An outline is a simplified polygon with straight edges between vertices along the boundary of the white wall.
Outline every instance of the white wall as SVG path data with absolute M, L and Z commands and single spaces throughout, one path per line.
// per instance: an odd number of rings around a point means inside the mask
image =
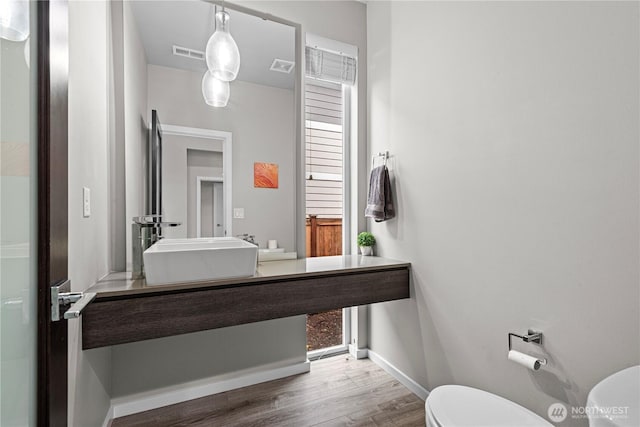
M 412 299 L 371 306 L 370 347 L 428 389 L 447 383 L 464 384 L 488 390 L 518 402 L 546 417 L 548 405 L 555 401 L 584 406 L 590 387 L 609 374 L 640 362 L 639 275 L 639 11 L 638 2 L 368 2 L 370 153 L 389 148 L 398 216 L 394 221 L 370 225 L 380 255 L 412 262 Z M 551 364 L 535 374 L 507 361 L 507 332 L 525 332 L 529 326 L 544 331 L 544 352 Z M 519 348 L 534 353 L 538 349 L 531 345 Z
M 287 251 L 294 251 L 295 195 L 295 120 L 294 95 L 292 90 L 270 87 L 236 80 L 230 84 L 231 96 L 227 108 L 216 108 L 207 106 L 202 97 L 201 87 L 202 73 L 152 65 L 148 65 L 148 108 L 157 110 L 162 123 L 231 132 L 233 136 L 232 149 L 232 200 L 233 207 L 245 208 L 245 219 L 233 219 L 233 234 L 254 234 L 261 247 L 266 247 L 267 239 L 277 239 Z M 254 162 L 278 163 L 279 167 L 279 189 L 253 188 L 253 168 Z M 167 203 L 163 203 L 165 211 L 171 209 Z M 167 220 L 175 220 L 167 216 Z
M 124 61 L 124 115 L 125 149 L 126 208 L 126 215 L 125 222 L 128 271 L 131 265 L 131 222 L 133 217 L 148 213 L 146 209 L 146 193 L 143 179 L 146 175 L 146 159 L 149 121 L 147 107 L 147 61 L 145 52 L 139 35 L 130 3 L 124 0 L 123 5 Z
M 110 42 L 109 56 L 111 65 L 109 72 L 110 91 L 109 114 L 109 124 L 110 128 L 109 139 L 110 152 L 109 157 L 109 199 L 111 232 L 110 267 L 111 271 L 125 271 L 127 267 L 127 229 L 131 221 L 126 221 L 126 162 L 124 92 L 124 21 L 123 2 L 119 0 L 114 0 L 109 3 L 111 11 Z
M 266 366 L 270 369 L 301 363 L 306 360 L 306 348 L 305 343 L 306 331 L 305 316 L 298 316 L 231 327 L 121 345 L 113 347 L 113 398 L 151 391 L 239 371 Z
M 110 87 L 108 69 L 109 65 L 108 44 L 110 10 L 107 2 L 83 2 L 71 1 L 69 5 L 69 172 L 69 277 L 73 291 L 84 291 L 109 272 L 109 229 L 108 188 L 109 118 L 108 112 Z M 109 408 L 111 388 L 111 349 L 107 348 L 85 351 L 81 349 L 80 320 L 69 320 L 69 426 L 97 426 L 101 425 Z M 91 192 L 91 215 L 88 219 L 82 216 L 82 187 L 88 187 Z

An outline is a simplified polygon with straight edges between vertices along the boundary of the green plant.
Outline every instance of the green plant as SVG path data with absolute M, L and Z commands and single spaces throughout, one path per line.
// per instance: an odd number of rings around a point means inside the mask
M 369 232 L 362 232 L 357 236 L 357 240 L 358 246 L 364 246 L 366 247 L 375 245 L 376 241 L 374 236 Z

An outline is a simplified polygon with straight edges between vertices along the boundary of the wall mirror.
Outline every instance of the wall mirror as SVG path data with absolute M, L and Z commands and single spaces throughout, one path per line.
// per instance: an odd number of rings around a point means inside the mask
M 149 214 L 149 162 L 148 144 L 152 110 L 156 110 L 162 131 L 161 180 L 163 220 L 182 223 L 162 233 L 168 238 L 184 238 L 252 234 L 261 248 L 266 247 L 268 240 L 277 240 L 278 246 L 288 252 L 296 251 L 296 178 L 298 102 L 300 71 L 296 65 L 296 43 L 299 27 L 271 17 L 255 16 L 249 11 L 226 4 L 225 10 L 229 15 L 229 29 L 241 55 L 238 77 L 229 84 L 230 94 L 226 107 L 208 106 L 203 96 L 202 80 L 207 69 L 205 54 L 207 42 L 216 29 L 214 14 L 222 10 L 222 5 L 204 1 L 145 1 L 123 1 L 123 39 L 126 217 L 128 225 L 134 216 Z M 132 248 L 127 234 L 127 253 Z

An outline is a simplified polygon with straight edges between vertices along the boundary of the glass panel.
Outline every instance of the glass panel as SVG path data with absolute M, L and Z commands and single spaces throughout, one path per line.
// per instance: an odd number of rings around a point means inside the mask
M 37 96 L 36 73 L 36 45 L 33 31 L 29 32 L 29 28 L 35 28 L 35 2 L 3 0 L 0 9 L 0 426 L 28 426 L 36 424 L 36 333 L 37 321 L 36 298 L 36 255 L 37 251 L 36 234 L 36 186 L 37 182 L 36 149 L 36 102 Z

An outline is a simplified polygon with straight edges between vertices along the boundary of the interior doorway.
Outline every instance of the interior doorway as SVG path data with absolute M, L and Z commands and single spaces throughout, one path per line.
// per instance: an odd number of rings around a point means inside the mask
M 207 177 L 197 176 L 196 191 L 196 237 L 225 237 L 224 201 L 224 192 L 223 179 L 220 177 Z
M 199 229 L 202 212 L 198 198 L 202 196 L 200 180 L 216 181 L 222 184 L 221 198 L 223 202 L 217 204 L 214 213 L 220 214 L 222 218 L 216 220 L 215 224 L 221 224 L 221 231 L 216 232 L 222 236 L 232 236 L 232 152 L 231 145 L 233 136 L 230 132 L 163 124 L 163 146 L 162 167 L 163 216 L 177 222 L 181 222 L 183 226 L 167 229 L 165 238 L 193 238 L 202 236 Z

